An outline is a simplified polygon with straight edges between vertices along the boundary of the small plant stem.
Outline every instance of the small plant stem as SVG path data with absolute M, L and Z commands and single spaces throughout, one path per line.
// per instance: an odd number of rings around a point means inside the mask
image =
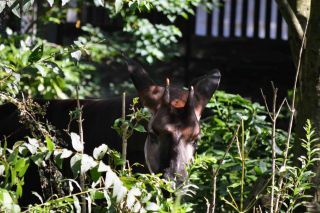
M 214 168 L 213 171 L 212 171 L 214 175 L 213 176 L 213 190 L 212 205 L 212 211 L 210 212 L 214 213 L 215 212 L 216 200 L 216 188 L 217 176 L 215 174 Z
M 125 124 L 126 110 L 126 93 L 123 93 L 122 96 L 122 129 L 122 157 L 123 163 L 122 170 L 125 170 L 126 166 L 126 162 L 127 148 L 127 133 L 128 127 L 126 123 Z
M 276 150 L 275 152 L 276 146 L 276 126 L 277 116 L 276 111 L 277 97 L 277 93 L 278 89 L 274 87 L 274 85 L 272 82 L 273 94 L 273 99 L 272 118 L 272 178 L 271 185 L 272 183 L 271 190 L 271 199 L 270 213 L 273 213 L 274 211 L 274 195 L 275 183 L 276 165 Z M 279 110 L 280 111 L 281 107 Z
M 83 123 L 82 114 L 82 108 L 80 104 L 79 97 L 79 89 L 77 85 L 76 90 L 77 106 L 79 113 L 78 121 L 79 131 L 80 141 L 84 148 L 84 141 L 83 130 L 83 126 L 82 121 Z M 82 213 L 86 213 L 87 212 L 86 205 L 86 200 L 84 195 L 81 195 L 81 211 Z M 80 170 L 80 185 L 82 192 L 85 188 L 85 174 L 83 174 Z M 80 154 L 81 154 L 81 160 L 82 162 L 83 151 L 83 149 Z
M 102 187 L 98 188 L 93 188 L 89 189 L 86 191 L 82 191 L 74 194 L 70 194 L 66 196 L 61 197 L 54 200 L 48 201 L 44 203 L 39 204 L 32 206 L 26 210 L 21 213 L 26 213 L 33 212 L 32 209 L 37 209 L 35 208 L 44 206 L 45 207 L 46 205 L 50 205 L 51 202 L 58 201 L 62 201 L 67 198 L 71 198 L 70 197 L 82 195 L 90 193 L 90 192 L 101 191 L 105 190 L 105 187 Z
M 306 35 L 309 23 L 309 16 L 307 19 L 306 26 L 304 30 L 303 37 L 301 43 L 299 54 L 298 62 L 296 72 L 294 84 L 293 88 L 293 92 L 291 105 L 289 109 L 291 113 L 290 118 L 288 132 L 288 137 L 286 142 L 286 146 L 284 154 L 284 159 L 282 167 L 285 168 L 288 160 L 288 155 L 290 147 L 290 139 L 291 141 L 293 123 L 295 112 L 295 102 L 296 96 L 297 84 L 301 69 L 301 61 L 305 43 L 306 41 Z M 275 213 L 277 213 L 280 208 L 280 201 L 284 175 L 283 177 L 282 174 L 279 179 L 279 186 L 278 184 L 279 192 L 276 200 L 275 207 Z
M 241 212 L 243 211 L 243 207 L 244 193 L 244 186 L 245 170 L 245 154 L 244 150 L 245 138 L 244 125 L 244 121 L 242 118 L 241 123 L 242 134 L 241 143 L 241 158 L 242 166 L 241 183 L 241 193 L 240 208 Z
M 216 185 L 217 177 L 219 173 L 219 171 L 223 162 L 231 147 L 233 143 L 237 137 L 239 129 L 240 129 L 240 125 L 238 125 L 236 131 L 235 131 L 231 140 L 228 145 L 226 150 L 219 164 L 217 169 L 215 171 L 213 168 L 213 189 L 212 204 L 211 213 L 213 213 L 215 212 L 216 202 Z
M 271 186 L 270 209 L 270 213 L 274 213 L 274 196 L 276 167 L 276 127 L 277 119 L 284 104 L 285 102 L 286 104 L 286 99 L 283 100 L 278 109 L 277 108 L 277 96 L 278 88 L 275 88 L 273 82 L 271 82 L 273 93 L 272 108 L 272 112 L 269 110 L 266 97 L 264 94 L 262 89 L 261 88 L 261 92 L 267 111 L 269 116 L 272 122 L 272 130 L 271 134 L 272 140 L 272 167 Z

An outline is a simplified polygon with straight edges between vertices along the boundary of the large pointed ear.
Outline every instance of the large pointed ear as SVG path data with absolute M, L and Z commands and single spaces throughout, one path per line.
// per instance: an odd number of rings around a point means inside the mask
M 148 108 L 153 112 L 155 112 L 159 107 L 161 103 L 161 99 L 163 95 L 164 91 L 164 87 L 159 86 L 155 84 L 148 74 L 142 66 L 142 65 L 126 57 L 126 61 L 128 68 L 129 73 L 133 83 L 138 93 L 143 105 Z
M 202 112 L 208 102 L 217 88 L 218 88 L 221 76 L 220 71 L 216 69 L 209 74 L 198 79 L 195 80 L 197 81 L 193 84 L 194 86 L 194 91 L 196 99 L 195 100 L 195 113 L 199 121 Z

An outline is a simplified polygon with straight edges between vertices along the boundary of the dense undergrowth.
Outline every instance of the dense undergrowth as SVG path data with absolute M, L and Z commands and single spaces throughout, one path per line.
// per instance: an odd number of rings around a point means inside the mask
M 207 2 L 195 0 L 187 1 L 125 1 L 116 1 L 94 1 L 95 5 L 103 7 L 108 11 L 109 18 L 113 20 L 120 17 L 123 22 L 122 30 L 109 34 L 96 27 L 86 25 L 81 27 L 81 35 L 72 44 L 64 46 L 50 43 L 33 35 L 21 34 L 8 29 L 0 36 L 0 103 L 12 102 L 19 108 L 22 122 L 30 128 L 33 134 L 21 141 L 8 145 L 5 138 L 0 138 L 0 212 L 79 212 L 85 208 L 89 212 L 254 212 L 270 212 L 271 199 L 277 206 L 277 212 L 291 212 L 312 211 L 312 198 L 309 193 L 314 187 L 311 180 L 314 175 L 312 167 L 319 159 L 318 139 L 309 120 L 305 127 L 305 138 L 299 140 L 305 152 L 305 156 L 294 157 L 290 148 L 295 144 L 284 129 L 273 129 L 273 124 L 265 107 L 247 100 L 237 95 L 229 94 L 220 91 L 216 93 L 207 106 L 208 116 L 202 119 L 202 135 L 194 160 L 189 166 L 189 178 L 185 184 L 177 189 L 173 183 L 161 178 L 161 174 L 149 174 L 133 173 L 132 168 L 139 166 L 129 162 L 125 169 L 120 169 L 124 163 L 119 153 L 102 144 L 91 153 L 83 154 L 83 146 L 77 132 L 70 133 L 73 148 L 68 150 L 54 134 L 54 128 L 35 119 L 44 111 L 27 97 L 51 99 L 74 97 L 76 88 L 80 85 L 79 98 L 101 96 L 100 80 L 96 72 L 100 64 L 106 63 L 105 58 L 121 61 L 119 57 L 121 51 L 150 63 L 180 54 L 174 47 L 183 33 L 172 23 L 180 16 L 185 17 L 193 13 L 193 6 Z M 47 11 L 38 20 L 39 28 L 48 22 L 61 23 L 68 8 L 57 6 L 57 1 L 42 1 Z M 32 180 L 41 184 L 43 190 L 34 192 L 31 199 L 36 200 L 37 204 L 24 205 L 22 200 L 23 190 L 29 187 L 24 181 L 29 173 L 36 172 L 40 178 Z M 126 124 L 130 129 L 130 134 L 136 131 L 144 131 L 138 121 L 149 117 L 144 110 L 135 109 L 127 118 Z M 152 9 L 168 18 L 170 25 L 154 24 L 144 18 L 139 18 L 138 11 L 151 11 Z M 11 8 L 13 1 L 6 1 L 0 5 L 1 11 L 19 13 L 19 4 Z M 121 119 L 116 121 L 114 128 L 121 135 Z M 71 176 L 63 174 L 67 169 L 71 169 Z M 85 182 L 81 183 L 79 176 L 85 177 Z M 116 84 L 113 88 L 116 92 L 120 91 Z M 26 12 L 30 12 L 30 8 L 22 9 Z M 80 3 L 89 4 L 87 0 Z M 212 0 L 208 5 L 212 8 Z M 274 160 L 275 168 L 271 168 Z M 125 89 L 129 85 L 122 85 Z M 272 158 L 273 151 L 276 157 Z
M 271 140 L 270 133 L 272 129 L 271 123 L 266 120 L 267 116 L 264 107 L 235 95 L 222 92 L 217 92 L 208 105 L 208 110 L 212 111 L 211 115 L 202 120 L 202 138 L 198 145 L 197 153 L 194 160 L 189 167 L 189 180 L 183 187 L 175 188 L 174 184 L 161 178 L 160 174 L 141 174 L 132 172 L 132 164 L 124 170 L 118 168 L 123 164 L 121 154 L 109 149 L 107 145 L 102 144 L 94 150 L 92 154 L 83 154 L 83 147 L 77 133 L 70 133 L 73 150 L 68 150 L 56 142 L 56 138 L 50 135 L 50 131 L 45 131 L 46 127 L 38 123 L 37 128 L 44 130 L 21 141 L 17 141 L 13 147 L 8 148 L 5 140 L 1 139 L 0 158 L 0 195 L 1 211 L 12 212 L 48 212 L 52 210 L 65 212 L 78 211 L 82 208 L 81 199 L 85 198 L 87 211 L 120 212 L 147 212 L 151 211 L 168 212 L 211 212 L 214 204 L 215 211 L 221 212 L 232 211 L 236 212 L 257 211 L 268 211 L 268 204 L 270 200 L 271 154 Z M 301 141 L 308 154 L 300 158 L 301 166 L 297 167 L 292 164 L 290 156 L 286 168 L 281 168 L 282 162 L 282 153 L 287 135 L 285 131 L 278 129 L 277 134 L 278 155 L 277 164 L 279 171 L 276 176 L 285 178 L 285 187 L 276 193 L 281 195 L 281 210 L 291 212 L 298 206 L 306 204 L 309 199 L 305 192 L 313 187 L 309 179 L 313 176 L 312 165 L 317 159 L 318 148 L 314 145 L 316 141 L 310 122 L 305 127 L 307 137 Z M 34 193 L 35 198 L 39 200 L 37 204 L 26 206 L 20 206 L 19 201 L 25 187 L 24 178 L 31 164 L 36 164 L 39 168 L 38 172 L 45 172 L 47 167 L 56 168 L 49 171 L 51 179 L 46 181 L 56 182 L 47 187 L 54 185 L 63 190 L 58 190 L 53 194 L 43 191 Z M 9 96 L 2 95 L 1 97 L 20 106 L 21 110 L 31 111 L 32 102 L 23 103 Z M 128 122 L 135 123 L 132 128 L 138 127 L 134 120 L 146 115 L 144 111 L 136 110 L 128 116 Z M 64 177 L 61 169 L 64 161 L 68 163 L 73 173 L 73 178 Z M 80 174 L 86 177 L 85 184 L 83 189 L 78 179 Z M 21 112 L 22 117 L 29 114 Z M 47 182 L 42 179 L 33 181 Z M 216 200 L 212 200 L 214 193 Z

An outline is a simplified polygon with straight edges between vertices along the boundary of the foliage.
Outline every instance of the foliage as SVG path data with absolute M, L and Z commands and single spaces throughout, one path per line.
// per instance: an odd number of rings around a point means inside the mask
M 63 47 L 58 45 L 52 44 L 40 39 L 33 40 L 30 36 L 20 36 L 7 28 L 7 38 L 0 37 L 1 44 L 0 61 L 0 76 L 1 80 L 0 83 L 1 91 L 6 91 L 16 95 L 21 91 L 28 96 L 50 99 L 55 97 L 62 98 L 72 97 L 77 84 L 86 89 L 80 91 L 80 97 L 98 94 L 98 88 L 93 77 L 93 72 L 95 68 L 92 64 L 83 61 L 77 62 L 81 58 L 81 53 L 86 51 L 85 46 L 78 43 L 69 47 Z
M 302 145 L 306 152 L 306 156 L 302 155 L 298 159 L 302 165 L 300 167 L 288 166 L 280 168 L 280 175 L 283 175 L 286 179 L 284 187 L 285 190 L 282 192 L 277 191 L 282 194 L 283 200 L 283 204 L 281 204 L 285 206 L 287 212 L 294 212 L 298 208 L 309 203 L 305 202 L 313 197 L 305 193 L 309 190 L 315 187 L 310 181 L 316 174 L 312 171 L 313 167 L 316 163 L 320 161 L 319 155 L 320 149 L 317 144 L 319 140 L 316 136 L 315 131 L 312 126 L 310 120 L 307 120 L 306 124 L 304 128 L 306 136 L 306 139 L 301 139 Z
M 0 200 L 3 210 L 19 212 L 22 208 L 18 201 L 24 187 L 24 176 L 30 169 L 28 165 L 35 164 L 43 171 L 49 163 L 51 168 L 55 168 L 66 170 L 66 163 L 68 163 L 74 179 L 60 177 L 54 181 L 59 182 L 64 194 L 57 190 L 54 195 L 50 194 L 45 197 L 35 193 L 41 203 L 28 206 L 26 210 L 35 212 L 52 210 L 63 211 L 78 211 L 81 207 L 80 202 L 81 196 L 85 196 L 87 202 L 87 208 L 93 211 L 126 211 L 139 212 L 155 210 L 162 212 L 205 212 L 210 206 L 208 202 L 212 196 L 212 183 L 213 171 L 220 170 L 217 185 L 217 211 L 247 211 L 254 207 L 258 199 L 268 196 L 267 185 L 268 181 L 262 186 L 256 184 L 262 179 L 268 180 L 271 165 L 270 138 L 271 125 L 266 119 L 266 113 L 263 107 L 235 95 L 217 92 L 208 105 L 209 111 L 214 112 L 203 121 L 202 137 L 194 161 L 189 167 L 189 183 L 181 188 L 174 188 L 172 183 L 162 179 L 160 175 L 133 173 L 131 167 L 124 170 L 117 170 L 123 163 L 120 153 L 110 149 L 104 144 L 95 148 L 92 154 L 82 154 L 83 148 L 77 133 L 70 133 L 73 150 L 65 149 L 58 143 L 56 138 L 50 136 L 50 130 L 44 131 L 25 141 L 19 141 L 11 148 L 7 148 L 5 142 L 1 143 L 0 156 Z M 282 204 L 281 208 L 292 211 L 300 205 L 305 204 L 309 198 L 305 191 L 313 187 L 310 183 L 310 178 L 314 175 L 311 171 L 312 164 L 318 160 L 318 149 L 315 145 L 316 140 L 310 123 L 306 123 L 306 137 L 303 141 L 303 146 L 307 151 L 306 157 L 301 157 L 301 167 L 293 166 L 291 159 L 286 169 L 281 169 L 281 175 L 285 176 L 286 190 L 281 192 Z M 130 109 L 134 111 L 127 116 L 125 123 L 129 126 L 128 137 L 135 131 L 144 131 L 138 122 L 147 118 L 148 114 L 142 109 L 136 109 L 137 99 L 135 99 Z M 86 176 L 85 189 L 81 188 L 76 178 L 80 173 Z M 122 120 L 117 120 L 115 124 L 115 128 L 121 133 Z M 231 144 L 231 136 L 240 125 L 235 142 Z M 277 134 L 285 138 L 285 132 L 278 129 Z M 16 104 L 24 104 L 15 99 L 7 98 Z M 278 140 L 278 145 L 282 148 L 282 140 Z M 230 145 L 230 149 L 225 157 L 226 149 Z M 37 126 L 41 129 L 47 127 Z M 106 161 L 105 155 L 110 159 Z

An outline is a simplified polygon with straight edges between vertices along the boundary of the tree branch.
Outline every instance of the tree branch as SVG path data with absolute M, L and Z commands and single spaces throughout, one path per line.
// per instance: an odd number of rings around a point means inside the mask
M 292 28 L 292 33 L 296 33 L 296 34 L 301 41 L 303 37 L 303 33 L 304 33 L 301 25 L 296 15 L 289 4 L 287 0 L 276 0 L 277 3 L 280 11 L 283 17 L 288 25 L 291 30 Z

